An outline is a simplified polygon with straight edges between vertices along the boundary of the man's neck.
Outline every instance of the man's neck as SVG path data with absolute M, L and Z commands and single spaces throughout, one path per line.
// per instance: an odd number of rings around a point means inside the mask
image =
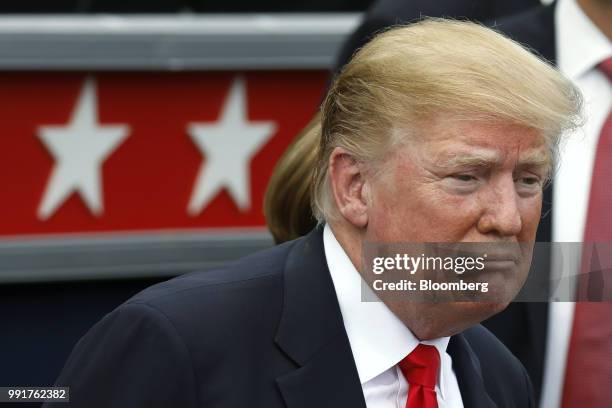
M 612 2 L 601 0 L 577 0 L 578 4 L 585 14 L 610 41 L 612 41 Z
M 336 239 L 347 255 L 357 270 L 361 271 L 361 254 L 362 248 L 361 242 L 360 242 L 354 238 L 360 234 L 350 230 L 353 228 L 341 222 L 328 222 L 329 225 Z

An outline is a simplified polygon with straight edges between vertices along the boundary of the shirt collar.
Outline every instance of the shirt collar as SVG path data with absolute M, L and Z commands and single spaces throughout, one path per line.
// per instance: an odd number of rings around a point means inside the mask
M 335 237 L 330 226 L 325 224 L 323 236 L 325 255 L 337 296 L 344 324 L 351 347 L 359 376 L 362 385 L 393 367 L 416 348 L 419 342 L 413 334 L 390 310 L 383 302 L 361 302 L 361 286 L 368 288 L 362 278 Z M 449 337 L 420 342 L 437 347 L 442 361 L 449 341 Z M 439 379 L 443 377 L 444 364 L 441 365 L 438 383 L 442 397 L 444 393 L 442 387 L 444 382 Z
M 557 47 L 557 60 L 559 68 L 572 80 L 576 80 L 596 67 L 599 63 L 612 55 L 612 45 L 606 37 L 593 23 L 586 15 L 575 0 L 559 0 L 555 12 Z

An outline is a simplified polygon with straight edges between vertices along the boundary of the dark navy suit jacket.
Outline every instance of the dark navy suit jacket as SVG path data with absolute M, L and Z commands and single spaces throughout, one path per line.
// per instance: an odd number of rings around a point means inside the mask
M 306 236 L 243 259 L 217 270 L 188 274 L 148 288 L 109 314 L 88 332 L 77 344 L 56 383 L 71 388 L 71 407 L 188 407 L 309 408 L 334 407 L 365 408 L 364 397 L 334 289 L 324 255 L 322 232 L 319 227 Z M 534 406 L 528 377 L 521 363 L 486 329 L 479 325 L 452 337 L 448 346 L 465 408 Z

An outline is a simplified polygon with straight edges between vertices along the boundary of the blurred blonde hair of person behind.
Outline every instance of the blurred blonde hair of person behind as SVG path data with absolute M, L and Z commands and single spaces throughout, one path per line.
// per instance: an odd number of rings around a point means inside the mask
M 327 181 L 327 166 L 330 152 L 340 145 L 361 161 L 383 165 L 386 153 L 415 137 L 419 137 L 419 128 L 435 116 L 443 116 L 460 121 L 470 119 L 506 121 L 541 130 L 549 147 L 551 166 L 555 164 L 560 134 L 579 125 L 581 96 L 573 86 L 551 66 L 537 58 L 518 44 L 493 31 L 475 23 L 431 18 L 414 24 L 385 31 L 360 50 L 335 78 L 323 104 L 321 113 L 316 115 L 284 154 L 275 169 L 265 197 L 264 209 L 268 225 L 277 243 L 292 239 L 305 234 L 319 222 L 336 216 Z
M 293 143 L 289 146 L 276 165 L 266 191 L 264 199 L 264 213 L 268 227 L 274 239 L 277 244 L 294 239 L 306 234 L 316 226 L 316 222 L 311 210 L 311 192 L 313 181 L 312 177 L 320 136 L 320 113 L 317 112 L 308 124 L 296 137 Z

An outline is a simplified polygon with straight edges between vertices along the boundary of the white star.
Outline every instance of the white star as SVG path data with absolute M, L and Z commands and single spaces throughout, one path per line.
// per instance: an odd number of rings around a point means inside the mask
M 46 187 L 44 195 L 38 209 L 38 218 L 46 221 L 68 199 L 73 192 L 77 192 L 92 213 L 97 216 L 103 214 L 103 207 L 101 173 L 102 162 L 119 146 L 129 133 L 129 127 L 125 125 L 107 125 L 101 126 L 98 122 L 95 80 L 86 80 L 73 112 L 70 122 L 67 126 L 41 126 L 38 130 L 38 136 L 55 159 L 55 165 Z
M 225 187 L 241 211 L 249 210 L 251 203 L 250 190 L 249 165 L 252 158 L 276 131 L 276 124 L 272 122 L 249 122 L 247 116 L 245 80 L 239 77 L 234 80 L 224 105 L 219 121 L 212 123 L 190 123 L 187 127 L 188 132 L 197 146 L 205 157 L 206 161 L 200 168 L 188 207 L 188 213 L 193 216 L 198 215 L 218 193 Z

